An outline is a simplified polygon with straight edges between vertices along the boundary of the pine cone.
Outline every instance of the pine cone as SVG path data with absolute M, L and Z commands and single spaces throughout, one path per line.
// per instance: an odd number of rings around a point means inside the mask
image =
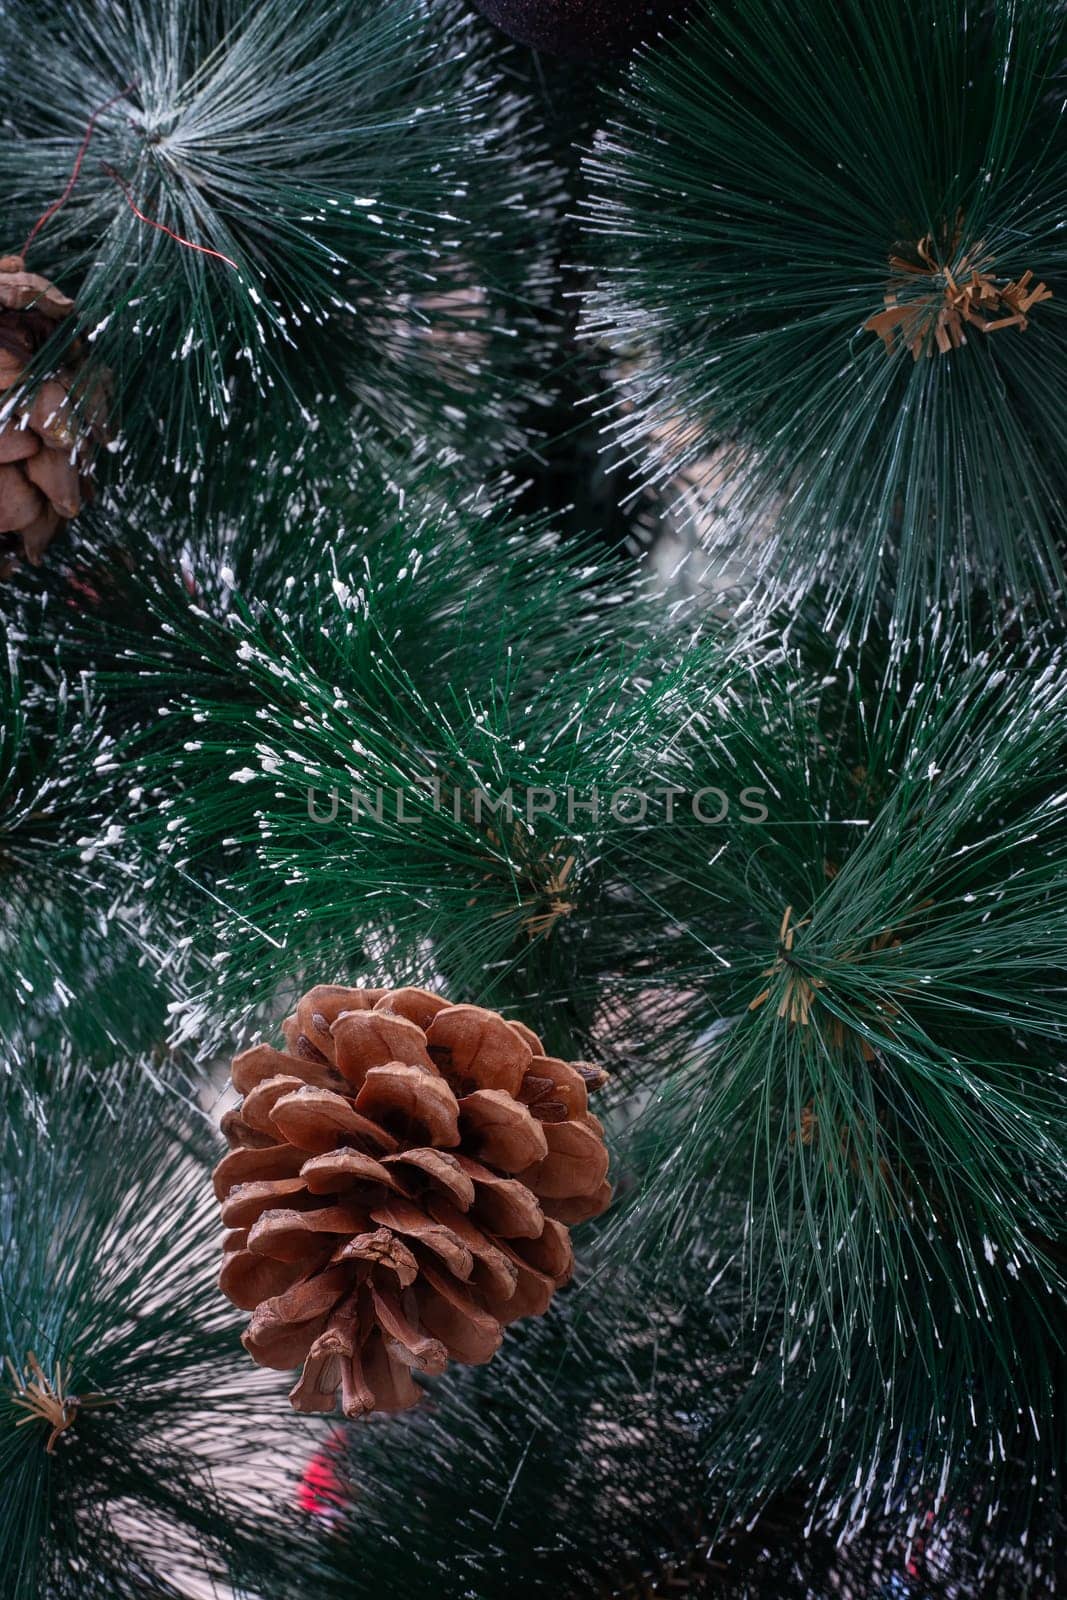
M 242 1341 L 257 1363 L 281 1370 L 304 1366 L 290 1399 L 299 1411 L 333 1411 L 339 1389 L 346 1416 L 408 1409 L 420 1398 L 411 1371 L 439 1374 L 451 1360 L 484 1364 L 496 1352 L 506 1323 L 543 1312 L 574 1269 L 568 1226 L 604 1212 L 611 1198 L 603 1129 L 587 1109 L 587 1092 L 606 1076 L 594 1067 L 547 1058 L 537 1037 L 521 1024 L 474 1006 L 452 1004 L 422 989 L 371 990 L 320 985 L 306 994 L 284 1026 L 287 1052 L 259 1045 L 234 1059 L 231 1077 L 244 1102 L 222 1120 L 231 1149 L 213 1176 L 227 1229 L 219 1287 L 237 1307 L 254 1312 Z
M 70 397 L 77 378 L 78 346 L 73 348 L 74 365 L 66 366 L 38 385 L 22 404 L 17 392 L 32 362 L 60 324 L 74 309 L 73 302 L 42 276 L 26 271 L 21 256 L 0 257 L 0 576 L 8 575 L 17 563 L 16 550 L 35 566 L 60 528 L 77 515 L 90 492 L 88 472 L 95 446 L 103 436 L 103 389 L 98 385 L 90 397 L 82 395 L 76 408 Z

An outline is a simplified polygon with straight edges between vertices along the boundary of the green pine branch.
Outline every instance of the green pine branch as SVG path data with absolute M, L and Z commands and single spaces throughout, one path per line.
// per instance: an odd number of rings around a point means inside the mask
M 653 885 L 674 936 L 659 945 L 658 982 L 679 996 L 676 1034 L 659 1059 L 677 1061 L 636 1139 L 645 1176 L 639 1205 L 617 1221 L 616 1247 L 627 1260 L 640 1248 L 662 1260 L 703 1227 L 725 1192 L 751 1204 L 744 1250 L 756 1297 L 774 1299 L 782 1325 L 767 1324 L 764 1371 L 726 1448 L 743 1461 L 743 1440 L 766 1440 L 736 1475 L 744 1497 L 810 1472 L 845 1521 L 914 1476 L 937 1488 L 999 1474 L 1022 1456 L 1043 1488 L 1062 1470 L 1065 1137 L 1063 972 L 1067 966 L 1067 823 L 1062 782 L 1067 718 L 1061 650 L 1053 643 L 994 650 L 972 660 L 936 616 L 908 661 L 864 694 L 848 659 L 829 680 L 804 669 L 767 674 L 756 688 L 760 732 L 719 708 L 696 709 L 692 744 L 680 752 L 675 782 L 689 792 L 734 766 L 765 788 L 766 821 L 721 825 L 715 852 L 699 826 L 634 838 L 633 876 Z M 850 1509 L 845 1485 L 867 1485 Z M 912 1461 L 908 1440 L 921 1443 L 922 1465 Z
M 587 252 L 600 269 L 586 309 L 589 332 L 615 349 L 620 363 L 616 440 L 653 483 L 668 484 L 680 473 L 728 492 L 728 532 L 747 527 L 758 572 L 778 596 L 827 582 L 841 623 L 865 626 L 881 584 L 895 587 L 895 623 L 908 639 L 929 602 L 956 596 L 963 609 L 985 593 L 1052 609 L 1063 582 L 1063 391 L 1067 370 L 1067 266 L 1060 223 L 1067 193 L 1067 156 L 1061 119 L 1062 11 L 1023 0 L 993 7 L 967 0 L 730 3 L 700 0 L 682 37 L 640 58 L 612 104 L 588 161 Z M 1052 293 L 1024 311 L 998 294 L 1023 281 Z
M 539 151 L 523 100 L 501 86 L 488 32 L 473 29 L 455 5 L 406 0 L 351 5 L 329 0 L 163 4 L 136 12 L 89 6 L 71 27 L 66 8 L 26 8 L 18 0 L 5 11 L 8 39 L 0 72 L 6 134 L 0 154 L 0 184 L 9 250 L 18 250 L 48 206 L 65 193 L 83 137 L 93 134 L 68 197 L 32 240 L 28 258 L 76 299 L 78 312 L 40 359 L 55 361 L 77 327 L 88 341 L 94 363 L 109 374 L 113 433 L 121 461 L 110 474 L 135 503 L 147 482 L 163 479 L 183 498 L 208 480 L 217 499 L 223 476 L 241 508 L 244 470 L 287 471 L 300 460 L 309 434 L 323 428 L 343 439 L 373 431 L 402 451 L 423 434 L 445 447 L 499 456 L 516 446 L 516 419 L 537 389 L 538 310 L 551 292 L 554 220 L 561 199 L 555 170 Z M 47 61 L 49 93 L 40 94 L 41 61 Z
M 142 878 L 117 866 L 123 836 L 114 789 L 117 766 L 101 699 L 88 675 L 69 676 L 54 652 L 29 643 L 16 624 L 3 628 L 6 658 L 0 666 L 0 957 L 6 977 L 0 1000 L 0 1028 L 5 1072 L 23 1076 L 27 1054 L 38 1044 L 48 1049 L 74 1037 L 85 1058 L 107 1064 L 114 1053 L 153 1047 L 165 1026 L 167 1001 L 181 988 L 172 943 L 177 931 L 166 914 L 149 928 L 141 900 Z
M 0 1217 L 0 1564 L 10 1600 L 177 1600 L 195 1585 L 230 1584 L 233 1594 L 276 1592 L 292 1559 L 288 1529 L 278 1512 L 292 1491 L 294 1464 L 286 1463 L 284 1435 L 271 1439 L 271 1384 L 250 1372 L 230 1311 L 213 1286 L 219 1224 L 202 1157 L 203 1138 L 134 1070 L 87 1074 L 82 1063 L 52 1059 L 47 1090 L 32 1102 L 5 1089 Z M 276 1519 L 279 1527 L 270 1541 L 262 1533 Z
M 160 672 L 166 719 L 130 744 L 137 785 L 151 808 L 138 829 L 151 856 L 204 883 L 220 944 L 210 987 L 215 1013 L 230 1030 L 299 970 L 312 981 L 389 972 L 396 981 L 438 981 L 451 992 L 521 1009 L 571 1056 L 611 997 L 637 991 L 659 911 L 613 872 L 610 840 L 628 829 L 626 788 L 656 781 L 662 741 L 686 720 L 696 663 L 725 683 L 748 666 L 725 639 L 687 657 L 695 636 L 693 620 L 652 627 L 653 605 L 636 570 L 559 539 L 545 524 L 493 513 L 438 484 L 395 496 L 366 485 L 361 557 L 337 555 L 336 570 L 293 588 L 283 608 L 236 596 L 224 624 L 196 605 L 168 613 L 165 642 L 135 654 L 140 673 Z M 167 656 L 215 663 L 215 684 L 167 683 Z

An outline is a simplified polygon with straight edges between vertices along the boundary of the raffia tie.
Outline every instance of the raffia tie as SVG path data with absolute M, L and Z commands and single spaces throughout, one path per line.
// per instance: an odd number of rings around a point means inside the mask
M 48 1377 L 32 1351 L 27 1354 L 25 1373 L 19 1371 L 8 1356 L 6 1362 L 13 1381 L 12 1404 L 26 1411 L 27 1415 L 19 1419 L 15 1426 L 20 1428 L 41 1418 L 51 1427 L 45 1446 L 46 1453 L 52 1454 L 59 1437 L 72 1426 L 80 1410 L 96 1408 L 113 1403 L 101 1394 L 71 1395 L 66 1393 L 67 1377 L 60 1362 L 56 1363 L 53 1376 Z
M 524 919 L 524 925 L 531 939 L 551 933 L 560 919 L 573 913 L 576 908 L 575 903 L 566 897 L 566 887 L 575 864 L 575 857 L 572 853 L 558 869 L 552 871 L 542 889 L 540 898 L 546 909 Z
M 786 906 L 779 931 L 779 952 L 773 964 L 762 972 L 760 976 L 774 978 L 784 972 L 788 973 L 777 1012 L 780 1019 L 805 1026 L 809 1025 L 811 1008 L 816 996 L 816 991 L 824 986 L 824 980 L 810 978 L 792 966 L 791 959 L 797 929 L 807 925 L 807 920 L 793 924 L 793 906 Z M 750 1004 L 748 1009 L 754 1012 L 770 998 L 773 989 L 769 985 Z
M 761 977 L 776 978 L 784 972 L 788 974 L 777 1010 L 778 1018 L 805 1026 L 810 1024 L 812 1007 L 818 991 L 825 987 L 825 980 L 808 976 L 792 965 L 791 959 L 797 930 L 807 925 L 809 919 L 793 923 L 793 906 L 786 906 L 778 936 L 779 952 L 773 964 L 761 973 Z M 897 929 L 889 928 L 870 940 L 867 947 L 871 953 L 899 947 L 902 941 Z M 830 1041 L 839 1046 L 843 1044 L 846 1033 L 852 1032 L 838 1017 L 829 1018 Z M 758 1009 L 770 998 L 773 986 L 768 986 L 749 1003 L 749 1012 Z M 866 1060 L 874 1060 L 874 1053 L 866 1040 L 860 1037 L 861 1052 Z M 883 1004 L 879 1009 L 883 1015 L 895 1015 L 895 1008 Z M 836 868 L 827 862 L 826 869 L 828 877 L 836 875 Z M 921 902 L 916 909 L 922 910 L 934 903 L 928 899 Z M 844 956 L 845 960 L 854 958 L 855 951 L 847 951 Z
M 917 361 L 921 355 L 946 354 L 966 343 L 967 324 L 987 334 L 1008 328 L 1027 329 L 1031 307 L 1054 296 L 1043 282 L 1033 283 L 1034 273 L 1028 269 L 1019 279 L 1000 283 L 988 269 L 980 270 L 972 261 L 984 248 L 979 243 L 971 253 L 971 265 L 966 260 L 956 272 L 935 257 L 933 236 L 928 234 L 915 246 L 916 261 L 894 253 L 888 260 L 893 277 L 905 282 L 916 277 L 942 278 L 943 288 L 901 303 L 893 286 L 885 294 L 885 310 L 872 316 L 863 326 L 883 339 L 888 353 L 895 353 L 898 337 Z
M 576 856 L 572 853 L 560 862 L 561 844 L 556 842 L 539 861 L 524 863 L 521 876 L 534 892 L 524 895 L 521 903 L 530 909 L 521 921 L 530 939 L 550 935 L 560 920 L 572 914 L 577 908 L 576 902 L 568 897 L 567 886 L 576 863 Z M 515 854 L 521 855 L 526 844 L 520 828 L 516 827 L 513 835 Z M 502 841 L 495 830 L 489 829 L 488 836 L 495 846 L 502 847 Z M 497 916 L 510 916 L 510 911 L 500 911 Z

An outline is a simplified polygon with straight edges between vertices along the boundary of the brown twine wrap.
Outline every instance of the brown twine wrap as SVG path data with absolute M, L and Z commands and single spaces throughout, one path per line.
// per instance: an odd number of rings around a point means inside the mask
M 987 334 L 1014 327 L 1023 332 L 1029 326 L 1029 312 L 1034 305 L 1054 297 L 1044 282 L 1033 283 L 1034 273 L 1028 269 L 1017 280 L 999 282 L 991 270 L 993 262 L 981 262 L 984 244 L 976 244 L 953 271 L 947 260 L 937 260 L 933 236 L 929 233 L 913 247 L 914 258 L 894 252 L 888 259 L 892 280 L 885 296 L 885 309 L 869 318 L 863 327 L 881 337 L 889 354 L 893 354 L 900 343 L 911 351 L 914 361 L 937 352 L 943 355 L 966 344 L 966 326 L 974 327 Z M 930 293 L 900 300 L 900 292 L 922 277 L 942 280 Z M 960 230 L 960 223 L 950 243 L 946 239 L 942 254 L 951 259 L 958 249 Z
M 793 924 L 793 906 L 787 906 L 779 930 L 779 953 L 771 966 L 762 972 L 760 976 L 774 978 L 784 972 L 788 973 L 777 1012 L 780 1019 L 805 1026 L 809 1025 L 811 1008 L 818 989 L 824 987 L 824 980 L 810 978 L 791 966 L 791 959 L 797 929 L 807 925 L 809 919 Z M 772 990 L 768 986 L 750 1002 L 748 1009 L 754 1011 L 763 1005 L 770 997 Z
M 59 1437 L 73 1425 L 80 1410 L 97 1408 L 114 1403 L 101 1394 L 70 1395 L 65 1392 L 68 1379 L 61 1362 L 57 1362 L 51 1378 L 45 1372 L 31 1350 L 26 1357 L 26 1372 L 19 1372 L 9 1356 L 5 1358 L 13 1383 L 11 1403 L 27 1412 L 14 1426 L 22 1427 L 39 1419 L 48 1423 L 51 1429 L 45 1445 L 46 1453 L 52 1454 Z

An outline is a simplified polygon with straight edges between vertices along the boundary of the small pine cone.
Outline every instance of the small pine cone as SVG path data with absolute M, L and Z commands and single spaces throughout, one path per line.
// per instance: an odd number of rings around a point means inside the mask
M 219 1287 L 235 1305 L 254 1314 L 242 1340 L 256 1363 L 281 1370 L 304 1366 L 290 1402 L 299 1411 L 333 1411 L 339 1391 L 346 1416 L 409 1409 L 421 1395 L 411 1373 L 440 1374 L 449 1361 L 487 1363 L 500 1344 L 505 1324 L 543 1312 L 574 1269 L 568 1226 L 604 1212 L 612 1198 L 602 1126 L 587 1110 L 587 1092 L 604 1078 L 598 1068 L 546 1058 L 540 1040 L 521 1024 L 475 1006 L 454 1005 L 422 989 L 376 990 L 320 986 L 306 994 L 284 1026 L 285 1052 L 261 1044 L 234 1059 L 231 1078 L 244 1099 L 221 1125 L 231 1148 L 213 1174 L 227 1232 Z
M 23 396 L 18 392 L 35 357 L 74 308 L 73 302 L 42 276 L 26 271 L 21 256 L 0 257 L 0 577 L 9 575 L 17 564 L 17 554 L 36 566 L 59 529 L 78 514 L 90 493 L 89 471 L 94 450 L 104 436 L 104 393 L 100 384 L 89 394 L 77 394 L 79 349 L 73 348 L 73 365 L 63 367 Z

